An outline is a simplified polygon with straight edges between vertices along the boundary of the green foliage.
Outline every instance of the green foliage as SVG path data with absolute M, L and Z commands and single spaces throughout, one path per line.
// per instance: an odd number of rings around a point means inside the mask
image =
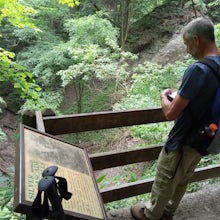
M 128 62 L 137 58 L 137 56 L 127 52 L 122 51 L 117 44 L 117 31 L 108 20 L 101 18 L 98 14 L 80 19 L 67 20 L 65 28 L 70 34 L 70 40 L 64 43 L 61 38 L 52 36 L 48 30 L 42 33 L 38 33 L 36 43 L 27 49 L 20 52 L 17 56 L 17 61 L 19 64 L 27 66 L 37 80 L 37 83 L 46 90 L 55 91 L 53 90 L 61 91 L 61 83 L 64 88 L 69 84 L 73 84 L 75 87 L 75 94 L 77 101 L 77 110 L 74 112 L 82 112 L 84 92 L 89 90 L 91 80 L 92 81 L 105 81 L 113 78 L 116 83 L 115 88 L 117 89 L 120 84 L 121 79 L 126 78 L 129 74 L 127 70 L 128 66 Z M 105 98 L 107 93 L 102 93 Z M 98 94 L 99 96 L 101 101 L 101 94 Z M 90 34 L 89 30 L 93 31 Z
M 68 68 L 64 68 L 56 73 L 61 79 L 64 87 L 71 83 L 74 84 L 76 93 L 77 105 L 77 112 L 82 112 L 82 100 L 86 87 L 88 87 L 89 83 L 94 80 L 102 81 L 113 80 L 115 83 L 115 89 L 117 89 L 121 81 L 125 80 L 129 76 L 128 67 L 128 63 L 134 60 L 138 57 L 128 52 L 124 52 L 117 44 L 116 39 L 117 30 L 116 32 L 109 22 L 94 15 L 95 16 L 89 16 L 87 21 L 84 17 L 78 22 L 72 20 L 68 22 L 68 30 L 71 36 L 70 41 L 65 44 L 66 50 L 66 56 L 70 59 L 72 64 Z M 99 38 L 98 35 L 93 36 L 94 32 L 99 31 Z M 89 33 L 91 29 L 93 32 Z M 89 27 L 93 27 L 93 30 Z
M 13 33 L 14 33 L 14 36 L 18 39 L 19 43 L 22 43 L 26 45 L 34 44 L 36 42 L 37 38 L 38 31 L 35 30 L 35 29 L 27 27 L 26 27 L 19 29 L 15 29 Z
M 207 6 L 205 2 L 206 1 L 200 0 L 189 0 L 191 1 L 187 1 L 185 4 L 186 9 L 188 7 L 193 7 L 199 10 L 203 13 L 207 12 Z
M 169 132 L 171 128 L 173 123 L 171 122 L 162 122 L 164 123 L 159 123 L 144 125 L 134 126 L 131 128 L 132 134 L 133 135 L 136 137 L 138 137 L 144 140 L 144 145 L 147 146 L 154 144 L 164 143 L 165 139 L 166 140 L 168 133 Z
M 29 44 L 25 50 L 20 51 L 17 55 L 16 61 L 21 65 L 26 66 L 31 73 L 36 77 L 37 81 L 41 86 L 46 88 L 51 89 L 57 88 L 57 83 L 59 87 L 59 80 L 57 76 L 56 78 L 55 72 L 63 68 L 67 68 L 66 63 L 69 59 L 65 57 L 65 55 L 67 48 L 63 44 L 63 37 L 65 38 L 66 35 L 63 30 L 63 24 L 64 20 L 71 17 L 71 11 L 64 4 L 63 6 L 59 5 L 57 0 L 52 0 L 48 1 L 28 1 L 28 4 L 32 4 L 36 8 L 39 10 L 38 17 L 33 20 L 41 29 L 41 32 L 36 33 L 31 45 Z M 18 30 L 16 33 L 16 37 L 19 37 L 25 40 L 30 40 L 26 38 L 26 34 L 28 34 L 26 30 Z M 32 40 L 32 32 L 31 35 Z
M 171 88 L 175 90 L 178 86 L 181 79 L 184 71 L 188 63 L 186 62 L 184 63 L 178 62 L 174 64 L 168 64 L 163 67 L 160 65 L 148 62 L 143 63 L 145 64 L 139 64 L 134 70 L 132 77 L 133 80 L 131 88 L 129 89 L 127 97 L 124 98 L 121 103 L 114 106 L 114 109 L 122 109 L 143 108 L 147 108 L 156 107 L 160 105 L 160 101 L 159 96 L 161 91 L 166 88 Z
M 33 23 L 29 21 L 28 16 L 32 16 L 36 14 L 37 12 L 33 8 L 20 4 L 19 1 L 13 0 L 1 0 L 0 9 L 1 10 L 0 17 L 0 24 L 4 18 L 7 18 L 12 25 L 17 27 L 22 28 L 26 26 L 33 28 L 36 28 L 34 24 Z
M 143 173 L 143 177 L 142 178 L 144 179 L 149 178 L 147 179 L 153 178 L 155 177 L 156 171 L 157 161 L 150 161 L 152 162 L 148 162 L 147 166 L 144 171 Z
M 56 36 L 61 36 L 66 37 L 66 33 L 63 30 L 63 24 L 65 20 L 71 18 L 73 13 L 72 9 L 68 8 L 68 4 L 62 4 L 62 5 L 58 3 L 58 0 L 49 0 L 37 1 L 25 0 L 29 2 L 27 3 L 32 6 L 38 10 L 38 16 L 32 21 L 45 33 L 43 34 L 47 34 L 47 32 L 52 32 Z M 45 41 L 50 41 L 54 38 L 49 38 Z
M 58 36 L 54 35 L 54 33 L 50 31 L 45 31 L 43 32 L 37 32 L 36 39 L 37 37 L 36 43 L 21 51 L 17 54 L 16 58 L 16 62 L 23 66 L 26 66 L 31 73 L 32 71 L 32 73 L 38 82 L 40 83 L 41 79 L 41 75 L 39 75 L 39 79 L 36 77 L 38 77 L 38 73 L 42 70 L 45 65 L 45 60 L 48 60 L 50 57 L 50 51 L 52 55 L 56 57 L 56 49 L 52 49 L 61 43 L 61 38 Z M 49 78 L 43 80 L 47 80 L 43 82 L 43 85 L 51 82 Z M 43 64 L 40 63 L 43 62 Z
M 216 43 L 219 49 L 220 47 L 220 23 L 216 25 L 215 26 L 215 33 Z
M 17 64 L 13 61 L 15 54 L 7 51 L 0 47 L 0 81 L 9 81 L 13 83 L 15 89 L 19 92 L 22 99 L 29 99 L 35 102 L 38 98 L 38 92 L 40 91 L 40 87 L 36 84 L 33 78 L 31 73 L 30 73 L 23 67 Z M 1 1 L 0 8 L 1 12 L 0 17 L 0 23 L 4 19 L 6 19 L 13 25 L 17 27 L 23 27 L 27 26 L 35 28 L 34 24 L 29 21 L 28 16 L 31 15 L 36 14 L 35 10 L 29 7 L 20 4 L 14 0 L 7 1 Z
M 101 176 L 100 177 L 96 179 L 96 183 L 99 184 L 99 188 L 101 189 L 105 187 L 100 184 L 104 181 L 104 180 L 106 176 L 107 175 L 103 175 Z
M 117 45 L 112 42 L 108 42 L 109 44 L 109 48 L 102 48 L 98 45 L 94 45 L 92 44 L 76 48 L 72 47 L 69 48 L 69 56 L 73 59 L 75 64 L 68 67 L 68 69 L 62 70 L 57 73 L 61 78 L 63 82 L 63 86 L 65 86 L 73 80 L 75 81 L 77 80 L 83 82 L 87 82 L 92 79 L 96 78 L 100 80 L 106 80 L 111 78 L 115 78 L 119 80 L 124 79 L 129 76 L 129 72 L 127 71 L 128 65 L 128 61 L 136 58 L 137 57 L 128 52 L 123 52 Z
M 112 80 L 116 82 L 115 89 L 117 89 L 121 81 L 126 79 L 129 75 L 128 68 L 128 62 L 134 60 L 138 57 L 128 52 L 122 51 L 114 40 L 106 37 L 105 42 L 105 47 L 101 47 L 101 46 L 97 44 L 79 45 L 74 41 L 70 41 L 66 43 L 65 48 L 66 56 L 71 60 L 72 64 L 67 68 L 65 68 L 57 72 L 57 76 L 61 76 L 60 77 L 62 81 L 62 86 L 66 86 L 71 83 L 75 83 L 75 93 L 77 96 L 77 104 L 78 108 L 77 112 L 81 112 L 82 108 L 82 98 L 84 94 L 85 88 L 89 86 L 89 84 L 92 80 L 105 81 Z
M 140 203 L 140 201 L 145 202 L 150 199 L 150 194 L 143 194 L 145 195 L 141 195 L 133 197 L 132 197 L 125 199 L 120 200 L 113 202 L 105 204 L 105 208 L 108 212 L 109 211 L 113 209 L 118 209 L 129 208 L 133 205 L 137 203 Z
M 130 165 L 126 166 L 125 167 L 122 174 L 116 175 L 113 177 L 111 181 L 104 179 L 102 184 L 106 187 L 107 187 L 112 184 L 116 185 L 120 185 L 123 183 L 127 183 L 137 181 L 141 179 L 150 179 L 154 178 L 156 171 L 156 163 L 154 162 L 148 162 L 146 167 L 144 170 L 142 175 L 138 177 L 138 176 L 134 171 L 134 165 Z M 145 202 L 146 201 L 150 199 L 150 193 L 146 194 L 145 194 L 132 197 L 126 199 L 120 200 L 113 202 L 105 204 L 105 207 L 107 211 L 114 209 L 118 209 L 127 208 L 136 203 L 138 203 L 141 201 Z
M 107 39 L 111 39 L 112 41 L 117 42 L 118 30 L 112 26 L 112 24 L 107 19 L 103 19 L 100 14 L 94 14 L 96 15 L 91 15 L 75 19 L 68 20 L 65 24 L 65 28 L 66 30 L 69 34 L 71 39 L 76 42 L 82 45 L 96 44 L 102 47 L 107 45 L 106 44 Z
M 14 87 L 20 94 L 22 99 L 26 98 L 35 101 L 38 99 L 38 92 L 41 90 L 39 86 L 35 84 L 35 80 L 33 79 L 32 74 L 27 71 L 21 66 L 13 62 L 12 59 L 14 58 L 14 54 L 4 50 L 5 49 L 0 48 L 0 81 L 9 81 L 13 82 L 14 86 Z
M 33 102 L 32 100 L 28 99 L 26 101 L 21 107 L 18 113 L 21 114 L 28 110 L 42 110 L 48 108 L 53 110 L 57 115 L 60 114 L 59 108 L 63 97 L 62 98 L 61 92 L 57 91 L 47 91 L 39 93 L 39 97 L 37 102 Z
M 3 35 L 1 38 L 1 42 L 0 43 L 1 47 L 12 52 L 16 52 L 17 53 L 26 47 L 35 43 L 37 38 L 38 33 L 40 33 L 41 32 L 37 30 L 29 27 L 19 28 L 13 26 L 7 22 L 3 22 L 3 24 L 1 28 L 0 28 Z
M 59 0 L 59 3 L 64 4 L 66 4 L 70 7 L 79 6 L 80 2 L 79 0 Z
M 133 15 L 131 19 L 132 22 L 134 22 L 142 18 L 148 14 L 155 9 L 155 7 L 159 6 L 166 2 L 166 0 L 148 1 L 150 0 L 136 0 L 131 2 L 131 9 L 133 13 L 131 14 Z
M 86 20 L 83 20 L 81 30 L 84 30 L 83 34 L 79 31 L 75 35 L 74 39 L 65 43 L 55 40 L 56 46 L 52 43 L 49 43 L 50 47 L 45 46 L 41 44 L 31 47 L 26 51 L 19 53 L 17 60 L 22 64 L 28 66 L 34 75 L 38 79 L 38 83 L 43 87 L 52 88 L 60 85 L 60 80 L 59 75 L 62 75 L 63 84 L 64 86 L 71 82 L 73 78 L 81 80 L 80 77 L 82 77 L 88 81 L 94 74 L 96 65 L 98 70 L 97 76 L 104 78 L 106 76 L 101 73 L 109 71 L 111 73 L 112 71 L 119 72 L 117 68 L 116 62 L 121 62 L 121 70 L 125 70 L 125 59 L 129 60 L 132 56 L 120 50 L 116 43 L 116 32 L 113 27 L 110 27 L 110 23 L 106 24 L 107 20 L 97 18 L 97 26 L 96 33 L 101 26 L 107 26 L 108 31 L 106 34 L 106 30 L 102 31 L 104 34 L 98 37 L 98 35 L 92 38 L 98 40 L 98 44 L 105 44 L 106 49 L 102 49 L 100 45 L 91 44 L 92 39 L 89 41 L 83 42 L 88 44 L 82 46 L 77 43 L 75 39 L 82 39 L 82 36 L 89 31 L 83 28 L 86 24 Z M 96 16 L 91 16 L 91 20 L 89 16 L 87 23 L 87 27 L 91 26 L 91 21 L 89 20 L 95 21 Z M 76 24 L 79 29 L 80 22 Z M 28 60 L 24 57 L 31 57 Z M 34 50 L 36 55 L 31 52 Z M 113 49 L 115 53 L 111 53 Z
M 101 82 L 97 80 L 95 80 L 91 82 L 88 85 L 84 84 L 84 87 L 80 107 L 81 111 L 79 111 L 77 102 L 77 98 L 73 95 L 72 99 L 69 102 L 69 106 L 70 107 L 65 110 L 64 114 L 68 114 L 80 112 L 86 113 L 87 112 L 97 112 L 111 110 L 112 106 L 111 97 L 112 93 L 114 96 L 115 88 L 115 81 L 107 81 Z M 76 86 L 73 81 L 72 87 Z
M 215 20 L 219 21 L 219 16 L 220 14 L 218 9 L 219 9 L 220 4 L 220 0 L 213 0 L 215 1 L 211 1 L 208 3 L 209 13 L 212 19 L 213 20 L 217 19 Z
M 202 158 L 198 165 L 199 168 L 212 165 L 216 165 L 220 163 L 220 154 L 216 154 L 218 155 L 212 155 L 206 156 Z
M 60 78 L 56 75 L 57 72 L 63 69 L 67 69 L 69 65 L 71 65 L 73 61 L 72 62 L 71 58 L 68 53 L 68 48 L 66 44 L 60 44 L 56 46 L 55 46 L 49 50 L 43 52 L 40 57 L 36 57 L 38 62 L 34 68 L 32 70 L 33 75 L 38 78 L 38 82 L 43 88 L 47 88 L 47 90 L 52 89 L 59 88 L 61 84 Z
M 0 215 L 0 219 L 5 220 L 24 220 L 25 218 L 25 217 L 19 214 L 13 213 L 13 201 L 12 199 L 14 195 L 14 187 L 13 183 L 14 175 L 14 167 L 11 167 L 10 174 L 10 176 L 0 176 Z
M 188 2 L 187 0 L 184 6 L 186 7 L 184 8 L 193 8 L 194 12 L 196 17 L 199 16 L 197 12 L 198 10 L 203 16 L 205 15 L 209 15 L 214 22 L 215 18 L 218 22 L 219 14 L 218 6 L 220 5 L 220 1 L 218 0 L 211 1 L 197 0 L 189 0 Z
M 187 185 L 187 189 L 186 192 L 191 193 L 198 191 L 200 188 L 201 190 L 201 184 L 197 182 L 193 183 L 191 183 Z
M 220 4 L 220 0 L 216 0 L 209 2 L 209 4 L 207 5 L 212 6 L 219 6 Z

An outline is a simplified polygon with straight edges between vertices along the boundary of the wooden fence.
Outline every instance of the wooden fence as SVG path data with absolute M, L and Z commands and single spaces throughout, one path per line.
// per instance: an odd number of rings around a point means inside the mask
M 34 116 L 26 115 L 23 119 L 23 123 L 29 126 L 34 127 L 42 131 L 53 135 L 57 135 L 104 129 L 105 129 L 153 123 L 164 122 L 166 119 L 161 108 L 156 108 L 152 109 L 143 109 L 139 110 L 99 112 L 93 113 L 58 116 L 45 116 L 48 115 L 37 111 Z M 156 160 L 163 145 L 156 145 L 143 148 L 128 150 L 120 150 L 120 152 L 109 152 L 90 155 L 90 159 L 94 170 L 98 170 L 131 164 L 148 161 Z M 104 203 L 115 201 L 126 198 L 150 192 L 154 178 L 148 179 L 125 184 L 105 189 L 100 191 Z M 206 179 L 220 176 L 220 165 L 213 165 L 206 167 L 196 169 L 191 182 L 201 181 Z

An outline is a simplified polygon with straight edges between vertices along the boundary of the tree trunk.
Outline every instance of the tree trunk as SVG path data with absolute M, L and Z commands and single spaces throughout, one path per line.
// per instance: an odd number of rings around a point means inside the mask
M 130 4 L 131 0 L 120 0 L 120 4 L 121 18 L 121 24 L 120 41 L 120 45 L 123 49 L 124 48 L 125 42 L 126 41 L 129 28 L 130 11 Z
M 194 12 L 196 18 L 197 16 L 197 12 L 195 6 L 195 2 L 192 0 L 191 0 L 192 1 L 192 5 Z

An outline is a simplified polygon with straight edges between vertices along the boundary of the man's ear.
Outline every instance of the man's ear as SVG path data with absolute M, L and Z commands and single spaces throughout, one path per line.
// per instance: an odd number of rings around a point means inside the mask
M 198 46 L 204 43 L 202 41 L 203 39 L 196 35 L 193 37 L 194 43 L 197 47 Z
M 198 46 L 200 42 L 200 40 L 199 36 L 195 35 L 194 37 L 193 35 L 193 40 L 195 45 Z

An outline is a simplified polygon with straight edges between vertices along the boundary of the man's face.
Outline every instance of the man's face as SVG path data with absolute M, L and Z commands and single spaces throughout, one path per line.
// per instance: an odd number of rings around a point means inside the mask
M 187 38 L 184 34 L 183 36 L 184 44 L 186 45 L 186 49 L 187 53 L 189 53 L 193 58 L 197 59 L 199 58 L 198 54 L 199 55 L 197 46 L 196 42 L 196 38 Z

